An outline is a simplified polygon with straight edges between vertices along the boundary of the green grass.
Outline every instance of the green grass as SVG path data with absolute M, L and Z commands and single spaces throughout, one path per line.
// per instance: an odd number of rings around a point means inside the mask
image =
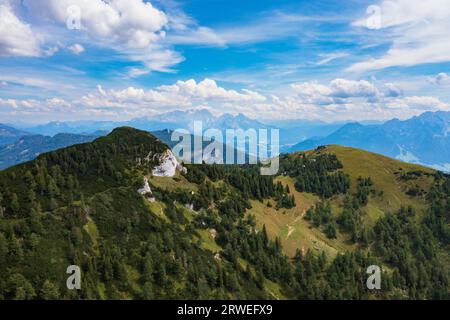
M 369 228 L 373 227 L 378 219 L 384 216 L 385 213 L 377 207 L 370 203 L 370 201 L 369 201 L 368 205 L 363 208 L 364 213 L 365 213 L 363 222 L 366 228 Z
M 408 188 L 418 185 L 425 190 L 429 190 L 433 182 L 433 178 L 425 175 L 410 181 L 404 181 L 400 179 L 401 172 L 420 171 L 432 174 L 434 170 L 424 167 L 399 161 L 377 154 L 353 148 L 331 145 L 320 151 L 335 154 L 343 165 L 343 171 L 349 175 L 351 180 L 350 194 L 355 192 L 358 177 L 370 177 L 374 183 L 374 188 L 378 194 L 382 190 L 382 195 L 376 194 L 370 196 L 368 205 L 362 208 L 364 213 L 363 222 L 366 227 L 372 227 L 385 213 L 397 211 L 401 205 L 411 205 L 420 212 L 425 211 L 426 205 L 425 197 L 411 197 L 406 194 Z M 265 225 L 270 238 L 280 237 L 285 253 L 290 256 L 294 255 L 297 249 L 303 250 L 324 251 L 331 256 L 335 256 L 337 253 L 355 249 L 356 246 L 350 243 L 348 234 L 342 233 L 338 230 L 337 239 L 328 239 L 320 228 L 312 227 L 310 223 L 302 218 L 306 211 L 320 201 L 319 197 L 308 193 L 300 193 L 295 190 L 295 181 L 293 177 L 279 176 L 274 181 L 279 181 L 284 185 L 288 185 L 295 198 L 296 206 L 291 209 L 274 209 L 276 203 L 272 198 L 272 208 L 267 207 L 268 199 L 263 202 L 251 201 L 252 208 L 248 210 L 248 214 L 253 214 L 256 218 L 258 229 Z M 334 217 L 338 218 L 342 211 L 342 204 L 344 196 L 340 195 L 329 199 Z M 306 152 L 311 155 L 318 151 Z
M 266 291 L 273 299 L 280 300 L 287 300 L 287 297 L 283 294 L 280 286 L 276 283 L 266 278 L 264 278 L 264 287 Z M 249 265 L 248 261 L 244 259 L 240 258 L 238 258 L 238 262 L 242 270 L 246 270 Z M 254 276 L 256 276 L 255 270 L 250 265 L 250 273 Z
M 107 298 L 105 284 L 103 282 L 99 282 L 96 287 L 97 287 L 98 292 L 100 296 L 101 301 L 102 300 L 106 300 Z
M 98 253 L 98 241 L 99 233 L 96 225 L 94 221 L 89 217 L 88 216 L 88 221 L 86 225 L 84 226 L 84 230 L 88 233 L 92 241 L 93 246 L 94 250 Z
M 131 285 L 132 290 L 135 292 L 141 292 L 141 287 L 139 283 L 139 280 L 141 276 L 138 270 L 130 265 L 129 264 L 125 264 L 126 274 L 127 272 L 127 278 L 129 282 Z
M 350 192 L 355 192 L 356 188 L 356 182 L 358 177 L 370 177 L 374 183 L 374 188 L 378 191 L 383 191 L 383 197 L 373 197 L 370 201 L 373 206 L 384 212 L 393 212 L 398 210 L 401 205 L 411 205 L 419 209 L 425 209 L 426 205 L 425 199 L 418 197 L 410 197 L 405 193 L 409 187 L 418 184 L 427 191 L 431 186 L 433 181 L 432 177 L 423 177 L 414 181 L 406 182 L 400 181 L 399 176 L 399 172 L 422 171 L 428 173 L 434 173 L 434 170 L 421 166 L 407 163 L 396 160 L 377 154 L 358 149 L 334 145 L 326 147 L 325 152 L 331 153 L 335 154 L 344 166 L 343 171 L 351 176 L 351 187 Z
M 271 280 L 265 279 L 264 286 L 266 290 L 274 299 L 279 300 L 287 300 L 287 299 L 283 294 L 279 285 Z
M 274 207 L 270 208 L 266 205 L 267 201 L 261 202 L 253 200 L 251 202 L 252 208 L 247 211 L 247 214 L 252 214 L 256 217 L 257 226 L 260 230 L 264 224 L 271 240 L 279 237 L 285 253 L 289 256 L 293 257 L 298 249 L 304 251 L 309 249 L 315 251 L 325 251 L 327 255 L 334 256 L 340 252 L 354 249 L 353 245 L 348 244 L 348 236 L 338 232 L 338 239 L 328 239 L 320 229 L 314 228 L 303 217 L 307 210 L 318 202 L 319 198 L 314 195 L 295 191 L 293 178 L 288 177 L 278 177 L 277 180 L 288 185 L 296 200 L 296 207 L 289 209 L 284 209 L 276 210 Z M 276 202 L 271 201 L 273 205 Z
M 222 249 L 215 241 L 212 237 L 210 231 L 211 230 L 200 229 L 202 230 L 197 230 L 198 235 L 199 234 L 201 241 L 201 247 L 214 253 L 216 253 L 222 250 Z
M 164 212 L 165 206 L 165 204 L 159 201 L 152 202 L 148 201 L 145 201 L 146 205 L 152 213 L 167 222 L 171 222 L 170 221 Z
M 190 182 L 177 171 L 174 177 L 167 177 L 149 176 L 149 182 L 153 185 L 161 189 L 169 191 L 174 191 L 178 189 L 189 191 L 197 191 L 198 189 L 196 184 Z

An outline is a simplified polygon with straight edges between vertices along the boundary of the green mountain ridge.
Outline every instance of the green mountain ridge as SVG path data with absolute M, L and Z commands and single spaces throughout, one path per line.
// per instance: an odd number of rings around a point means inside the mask
M 313 151 L 281 156 L 279 176 L 261 176 L 257 165 L 186 165 L 187 173 L 178 172 L 172 177 L 156 177 L 151 173 L 169 147 L 149 133 L 123 126 L 90 143 L 81 144 L 40 155 L 37 159 L 0 172 L 0 299 L 392 299 L 449 299 L 449 238 L 450 178 L 444 174 L 356 149 L 333 146 L 321 147 Z M 366 268 L 374 264 L 383 268 L 382 290 L 368 290 Z M 66 268 L 75 264 L 82 269 L 82 290 L 68 290 Z M 144 183 L 144 177 L 148 178 L 152 193 L 141 195 L 137 191 Z

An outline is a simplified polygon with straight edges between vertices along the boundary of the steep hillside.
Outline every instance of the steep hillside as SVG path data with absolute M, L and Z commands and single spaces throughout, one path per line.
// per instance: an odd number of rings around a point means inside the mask
M 222 254 L 226 239 L 217 245 L 207 228 L 194 221 L 194 209 L 206 205 L 208 200 L 194 192 L 202 187 L 202 195 L 210 189 L 187 181 L 178 171 L 174 177 L 157 177 L 151 172 L 167 161 L 168 147 L 150 134 L 130 128 L 118 128 L 106 137 L 100 138 L 91 143 L 78 145 L 41 155 L 35 160 L 0 172 L 1 207 L 0 218 L 0 297 L 7 299 L 64 298 L 126 299 L 197 298 L 259 298 L 282 297 L 274 283 L 270 294 L 265 288 L 266 279 L 255 271 L 250 263 L 242 258 L 238 261 L 231 248 Z M 268 255 L 279 266 L 288 266 L 287 259 L 273 249 L 271 243 L 263 243 L 262 235 L 250 234 L 250 225 L 241 220 L 241 228 L 245 227 L 251 246 L 261 245 L 261 257 Z M 83 291 L 69 291 L 65 286 L 66 268 L 74 263 L 83 269 Z M 149 177 L 151 186 L 145 191 L 143 177 Z M 247 206 L 242 198 L 235 210 Z M 230 202 L 226 193 L 220 197 Z
M 177 162 L 166 145 L 149 133 L 125 127 L 90 143 L 81 144 L 40 155 L 37 159 L 0 172 L 0 299 L 81 299 L 168 299 L 181 298 L 204 299 L 285 299 L 331 299 L 448 298 L 449 287 L 448 268 L 450 178 L 439 173 L 355 149 L 333 146 L 281 157 L 279 176 L 260 176 L 258 166 L 214 165 L 182 165 Z M 383 287 L 379 292 L 366 289 L 366 267 L 373 264 L 383 266 Z M 66 288 L 66 267 L 74 264 L 82 269 L 82 290 L 73 291 Z

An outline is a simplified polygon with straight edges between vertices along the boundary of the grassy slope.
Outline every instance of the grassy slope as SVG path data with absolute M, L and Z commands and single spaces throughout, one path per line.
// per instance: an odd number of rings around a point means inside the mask
M 175 191 L 176 189 L 180 189 L 188 191 L 194 191 L 194 192 L 198 190 L 198 186 L 195 184 L 190 182 L 177 171 L 174 177 L 164 177 L 152 176 L 148 176 L 149 182 L 159 188 L 170 191 Z
M 384 212 L 395 211 L 399 209 L 401 205 L 411 205 L 419 209 L 425 209 L 425 199 L 414 197 L 409 197 L 405 192 L 410 187 L 418 184 L 427 191 L 433 181 L 431 177 L 424 177 L 408 182 L 399 181 L 398 177 L 400 172 L 408 172 L 417 170 L 433 174 L 434 170 L 421 166 L 398 161 L 381 155 L 353 148 L 331 145 L 326 148 L 326 152 L 333 153 L 337 156 L 342 163 L 344 167 L 343 171 L 349 174 L 351 178 L 352 192 L 355 191 L 356 180 L 359 176 L 366 177 L 370 177 L 374 183 L 375 189 L 384 191 L 383 197 L 371 199 L 371 204 L 377 208 Z
M 336 155 L 344 166 L 343 171 L 351 176 L 351 193 L 355 192 L 356 181 L 359 176 L 372 178 L 376 191 L 384 191 L 382 196 L 371 196 L 368 205 L 363 208 L 364 213 L 364 223 L 368 226 L 373 226 L 377 219 L 384 215 L 384 213 L 397 211 L 401 205 L 412 205 L 420 214 L 426 207 L 425 199 L 421 197 L 410 197 L 405 192 L 411 187 L 418 185 L 425 190 L 428 190 L 432 183 L 433 179 L 425 176 L 406 182 L 399 179 L 401 172 L 420 171 L 428 173 L 434 173 L 432 169 L 399 161 L 373 153 L 358 149 L 334 145 L 330 145 L 320 152 L 332 153 Z M 300 193 L 295 190 L 293 178 L 281 176 L 276 179 L 288 185 L 296 200 L 296 207 L 288 210 L 284 209 L 277 210 L 267 206 L 267 200 L 263 203 L 256 201 L 252 201 L 252 208 L 248 212 L 255 215 L 259 227 L 266 226 L 269 236 L 273 238 L 277 237 L 281 239 L 285 252 L 290 256 L 294 255 L 297 249 L 305 250 L 310 249 L 324 251 L 329 255 L 333 256 L 340 252 L 351 250 L 356 246 L 350 244 L 348 235 L 338 232 L 337 239 L 329 240 L 320 229 L 311 227 L 310 223 L 302 218 L 307 209 L 319 201 L 317 196 L 306 193 Z M 342 196 L 331 199 L 333 214 L 337 217 L 341 212 Z M 317 151 L 308 151 L 308 155 L 315 155 Z
M 271 208 L 266 205 L 267 201 L 263 203 L 256 201 L 251 201 L 252 208 L 247 212 L 256 216 L 257 224 L 260 228 L 265 225 L 269 236 L 273 238 L 278 237 L 280 238 L 285 251 L 289 256 L 293 256 L 297 249 L 304 250 L 310 249 L 324 251 L 329 255 L 334 257 L 338 252 L 352 249 L 352 245 L 347 244 L 347 235 L 338 234 L 338 239 L 332 240 L 328 239 L 319 229 L 311 227 L 308 221 L 302 218 L 306 210 L 318 202 L 319 198 L 314 195 L 295 191 L 293 178 L 286 177 L 279 177 L 276 179 L 288 185 L 296 200 L 296 207 L 289 209 L 283 209 L 277 210 L 273 207 Z

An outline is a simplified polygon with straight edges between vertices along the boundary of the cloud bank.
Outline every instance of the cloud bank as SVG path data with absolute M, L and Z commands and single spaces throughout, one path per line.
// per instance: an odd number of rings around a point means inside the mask
M 199 108 L 207 108 L 216 113 L 242 113 L 252 118 L 289 119 L 319 119 L 331 121 L 342 120 L 383 120 L 395 117 L 404 118 L 419 114 L 425 111 L 450 110 L 450 106 L 437 98 L 427 96 L 405 95 L 401 86 L 391 83 L 370 82 L 366 80 L 353 80 L 338 78 L 327 83 L 307 82 L 290 84 L 278 92 L 267 92 L 263 93 L 247 89 L 235 90 L 223 88 L 210 78 L 198 82 L 193 79 L 147 89 L 130 86 L 122 89 L 107 89 L 99 86 L 91 92 L 71 101 L 56 97 L 44 100 L 22 99 L 0 99 L 0 114 L 14 116 L 50 117 L 65 114 L 70 118 L 90 119 L 97 117 L 113 120 L 155 115 L 166 111 Z

